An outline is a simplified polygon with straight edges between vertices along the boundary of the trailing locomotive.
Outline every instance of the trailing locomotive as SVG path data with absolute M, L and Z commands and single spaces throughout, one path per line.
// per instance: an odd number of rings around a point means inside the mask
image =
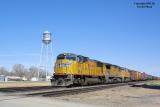
M 154 79 L 153 76 L 149 75 L 148 75 L 145 73 L 143 73 L 125 68 L 115 65 L 94 60 L 87 57 L 70 53 L 65 53 L 63 54 L 59 54 L 57 57 L 57 59 L 54 68 L 55 73 L 53 75 L 51 79 L 51 85 L 54 86 L 68 86 L 76 84 L 79 85 L 99 84 L 108 83 L 123 82 L 132 81 L 145 80 L 150 79 Z

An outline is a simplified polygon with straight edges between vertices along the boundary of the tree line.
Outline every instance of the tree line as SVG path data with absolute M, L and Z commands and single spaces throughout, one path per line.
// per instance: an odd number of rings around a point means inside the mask
M 39 78 L 45 78 L 45 74 L 46 75 L 44 70 L 37 68 L 39 67 L 34 66 L 28 67 L 30 68 L 25 68 L 25 66 L 21 64 L 15 64 L 12 68 L 10 72 L 9 70 L 2 66 L 1 68 L 0 66 L 0 75 L 11 76 L 25 77 L 26 78 L 29 80 L 31 80 L 31 78 L 36 77 L 38 77 L 39 74 Z

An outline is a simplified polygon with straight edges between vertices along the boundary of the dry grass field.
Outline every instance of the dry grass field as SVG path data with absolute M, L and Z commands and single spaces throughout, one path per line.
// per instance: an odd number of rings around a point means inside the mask
M 21 81 L 17 82 L 0 82 L 0 88 L 4 88 L 17 87 L 26 87 L 39 86 L 50 86 L 50 84 L 51 86 L 50 81 L 34 81 L 36 82 L 28 81 Z
M 16 82 L 0 82 L 0 88 L 4 88 L 17 87 L 25 87 L 40 86 L 50 86 L 50 84 L 51 86 L 50 81 L 33 81 L 35 82 L 31 81 L 20 81 Z M 153 81 L 149 81 L 145 82 L 145 85 L 150 86 L 160 86 L 160 80 L 155 80 Z
M 151 86 L 160 86 L 160 80 L 154 80 L 152 81 L 148 81 L 144 84 L 146 85 Z

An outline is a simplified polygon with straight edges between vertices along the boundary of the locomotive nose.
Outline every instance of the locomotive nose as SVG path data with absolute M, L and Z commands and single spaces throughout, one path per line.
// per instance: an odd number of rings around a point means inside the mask
M 55 68 L 56 72 L 57 70 L 59 74 L 67 74 L 70 66 L 71 66 L 72 62 L 68 60 L 60 60 L 58 61 L 57 61 L 55 65 L 56 65 Z

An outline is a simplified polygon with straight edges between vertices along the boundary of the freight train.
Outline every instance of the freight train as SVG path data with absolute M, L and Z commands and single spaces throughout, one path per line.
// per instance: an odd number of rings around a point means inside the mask
M 138 71 L 132 70 L 109 63 L 105 63 L 100 61 L 91 59 L 88 57 L 83 56 L 70 53 L 69 53 L 58 54 L 57 59 L 54 68 L 54 73 L 52 77 L 51 78 L 51 85 L 54 86 L 63 86 L 82 85 L 100 84 L 111 83 L 124 82 L 133 81 L 148 80 L 157 79 L 157 77 L 149 75 L 144 72 L 142 73 Z

